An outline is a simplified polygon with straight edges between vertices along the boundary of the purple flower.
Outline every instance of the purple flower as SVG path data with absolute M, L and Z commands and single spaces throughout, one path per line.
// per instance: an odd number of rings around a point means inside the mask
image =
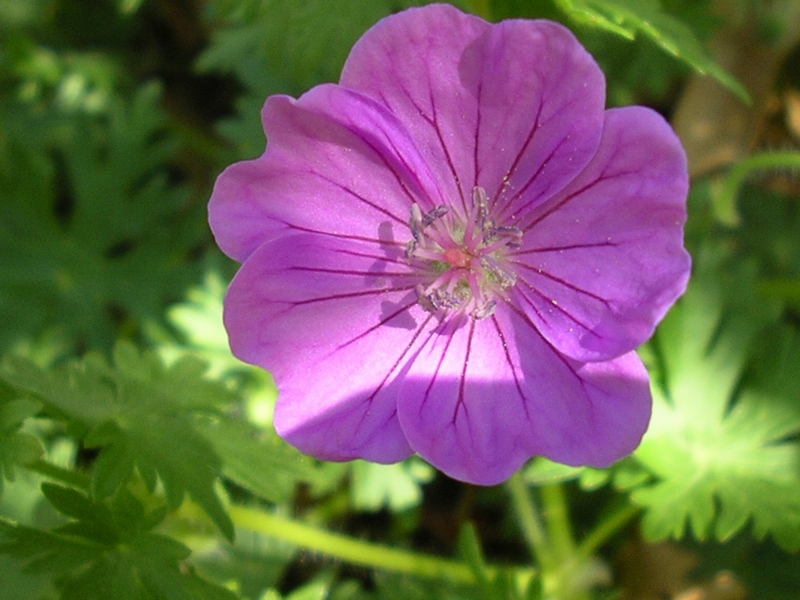
M 634 450 L 648 425 L 651 403 L 647 374 L 634 349 L 652 335 L 655 326 L 686 287 L 691 263 L 682 243 L 688 181 L 684 151 L 669 125 L 656 113 L 640 106 L 605 110 L 605 80 L 597 64 L 567 29 L 549 21 L 515 20 L 492 24 L 447 5 L 431 5 L 390 16 L 371 28 L 353 48 L 338 84 L 320 85 L 298 98 L 271 96 L 262 111 L 268 146 L 261 158 L 232 165 L 219 177 L 210 204 L 210 223 L 221 249 L 242 264 L 225 301 L 225 322 L 235 355 L 272 371 L 281 390 L 274 421 L 279 434 L 305 452 L 327 460 L 365 459 L 388 464 L 416 453 L 455 479 L 488 485 L 503 481 L 535 454 L 568 464 L 604 467 Z

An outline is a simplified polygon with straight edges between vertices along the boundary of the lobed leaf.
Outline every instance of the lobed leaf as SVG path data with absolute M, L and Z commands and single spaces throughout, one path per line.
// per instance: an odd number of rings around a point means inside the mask
M 199 434 L 210 444 L 221 459 L 223 476 L 253 493 L 260 498 L 275 502 L 286 502 L 293 496 L 297 481 L 310 481 L 316 473 L 315 463 L 272 433 L 267 434 L 246 423 L 223 419 L 204 418 L 195 422 Z
M 41 444 L 38 439 L 31 435 L 20 431 L 24 420 L 35 415 L 41 409 L 41 403 L 26 398 L 16 398 L 11 390 L 4 390 L 3 380 L 0 380 L 0 494 L 2 494 L 4 478 L 14 482 L 16 466 L 26 466 L 32 463 L 40 457 L 43 451 Z
M 418 506 L 422 499 L 421 485 L 431 480 L 434 475 L 433 468 L 414 457 L 403 462 L 386 465 L 359 460 L 350 463 L 351 483 L 350 493 L 352 505 L 356 510 L 377 511 L 387 506 L 391 512 L 400 512 Z
M 11 360 L 6 369 L 8 380 L 17 387 L 41 399 L 53 410 L 67 419 L 79 438 L 88 446 L 101 449 L 91 478 L 94 498 L 107 498 L 126 482 L 136 468 L 151 490 L 161 480 L 170 507 L 177 508 L 187 493 L 203 508 L 227 537 L 233 538 L 233 526 L 214 489 L 222 468 L 220 457 L 210 443 L 196 430 L 193 413 L 215 413 L 233 397 L 223 385 L 200 378 L 200 365 L 196 359 L 186 358 L 166 368 L 154 353 L 138 354 L 130 344 L 120 343 L 115 352 L 115 369 L 97 355 L 89 355 L 81 363 L 68 365 L 48 375 L 26 361 Z
M 150 530 L 165 516 L 162 510 L 147 514 L 141 503 L 132 495 L 124 490 L 110 502 L 95 501 L 75 490 L 45 483 L 42 491 L 56 509 L 74 519 L 50 531 L 24 526 L 0 518 L 0 531 L 6 541 L 0 544 L 0 552 L 25 563 L 27 570 L 51 573 L 62 598 L 80 600 L 87 598 L 201 598 L 230 600 L 236 597 L 229 591 L 205 581 L 181 566 L 191 552 L 185 545 Z
M 175 182 L 170 170 L 179 141 L 168 129 L 165 115 L 159 106 L 160 92 L 156 85 L 144 85 L 129 99 L 114 98 L 106 116 L 39 114 L 14 104 L 0 108 L 0 189 L 0 260 L 5 268 L 0 283 L 0 344 L 7 346 L 58 325 L 75 347 L 110 347 L 121 323 L 134 326 L 161 312 L 196 275 L 191 253 L 206 236 L 202 206 L 189 207 L 189 187 Z
M 721 540 L 729 539 L 750 522 L 757 539 L 769 534 L 786 549 L 800 548 L 800 424 L 800 379 L 795 375 L 800 354 L 800 337 L 787 330 L 774 330 L 761 345 L 762 352 L 750 354 L 749 348 L 776 314 L 768 304 L 745 292 L 753 287 L 752 276 L 742 275 L 723 283 L 701 268 L 686 295 L 663 322 L 656 339 L 663 370 L 661 381 L 653 386 L 654 408 L 651 426 L 635 456 L 655 479 L 632 492 L 631 500 L 645 508 L 643 531 L 649 538 L 683 537 L 687 526 L 699 540 L 712 535 Z M 722 290 L 739 289 L 738 299 L 727 298 Z

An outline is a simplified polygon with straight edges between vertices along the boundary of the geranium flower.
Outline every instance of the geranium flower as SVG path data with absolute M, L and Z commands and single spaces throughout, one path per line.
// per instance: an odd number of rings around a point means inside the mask
M 604 467 L 635 450 L 648 424 L 651 403 L 647 374 L 635 351 L 686 287 L 691 261 L 683 246 L 687 176 L 685 155 L 673 131 L 658 114 L 641 106 L 605 110 L 605 80 L 597 64 L 567 29 L 550 21 L 515 20 L 492 24 L 447 5 L 432 5 L 389 16 L 370 29 L 353 48 L 338 83 L 313 88 L 298 99 L 270 96 L 262 112 L 268 145 L 261 158 L 232 165 L 219 177 L 210 204 L 210 223 L 222 251 L 243 264 L 232 283 L 225 302 L 225 320 L 233 353 L 273 372 L 280 391 L 274 421 L 279 434 L 306 453 L 328 460 L 364 459 L 388 464 L 416 453 L 453 478 L 488 485 L 505 480 L 531 456 L 542 455 L 566 464 Z

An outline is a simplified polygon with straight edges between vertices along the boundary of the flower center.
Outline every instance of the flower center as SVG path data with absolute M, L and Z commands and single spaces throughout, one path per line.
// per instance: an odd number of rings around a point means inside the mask
M 412 204 L 409 225 L 413 237 L 406 246 L 406 260 L 428 282 L 417 284 L 416 291 L 420 305 L 429 312 L 457 310 L 465 312 L 475 319 L 487 318 L 495 311 L 497 297 L 516 283 L 516 273 L 508 266 L 506 258 L 509 249 L 520 248 L 523 233 L 516 227 L 497 226 L 489 216 L 488 196 L 482 187 L 474 187 L 472 197 L 473 207 L 465 219 L 461 219 L 445 206 L 438 206 L 424 215 L 417 204 Z

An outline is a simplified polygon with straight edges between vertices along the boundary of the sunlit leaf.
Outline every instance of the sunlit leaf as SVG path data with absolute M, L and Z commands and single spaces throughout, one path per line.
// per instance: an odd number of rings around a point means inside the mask
M 185 301 L 168 309 L 168 320 L 180 334 L 180 339 L 163 331 L 154 330 L 153 337 L 157 339 L 159 352 L 168 363 L 186 356 L 196 356 L 208 364 L 208 376 L 228 383 L 245 397 L 248 417 L 251 422 L 265 426 L 271 426 L 274 407 L 278 392 L 272 376 L 266 370 L 244 363 L 232 355 L 228 341 L 228 336 L 223 323 L 223 299 L 228 285 L 217 272 L 207 272 L 203 285 L 191 288 Z
M 114 493 L 133 474 L 134 465 L 152 491 L 158 478 L 162 483 L 170 506 L 177 509 L 186 492 L 205 510 L 226 536 L 233 537 L 232 524 L 217 495 L 215 485 L 221 471 L 221 460 L 210 443 L 196 430 L 193 413 L 213 413 L 233 399 L 226 387 L 202 378 L 203 366 L 195 359 L 187 358 L 166 368 L 154 353 L 139 354 L 128 344 L 119 344 L 116 351 L 114 368 L 97 355 L 90 356 L 80 363 L 66 366 L 48 375 L 26 361 L 11 360 L 6 369 L 6 377 L 14 385 L 32 394 L 69 419 L 72 429 L 85 440 L 86 445 L 100 450 L 93 473 L 92 487 L 95 498 L 102 499 Z
M 30 464 L 40 457 L 43 450 L 40 442 L 32 435 L 19 431 L 24 420 L 36 414 L 41 409 L 41 403 L 28 399 L 16 398 L 12 391 L 6 389 L 0 380 L 0 493 L 2 493 L 4 478 L 14 482 L 17 466 Z
M 800 337 L 783 328 L 763 339 L 758 334 L 775 316 L 770 306 L 747 291 L 753 284 L 752 276 L 742 275 L 723 281 L 700 268 L 686 296 L 661 325 L 657 339 L 663 366 L 662 381 L 654 387 L 654 412 L 650 428 L 635 456 L 655 478 L 654 482 L 634 490 L 632 500 L 646 509 L 643 521 L 644 532 L 649 538 L 682 537 L 688 527 L 700 540 L 712 535 L 722 540 L 728 539 L 750 522 L 756 538 L 771 534 L 784 548 L 800 548 L 800 445 L 795 438 L 800 431 L 800 373 Z M 736 298 L 725 298 L 725 289 L 738 289 Z M 749 350 L 755 339 L 763 340 L 756 353 Z
M 311 480 L 315 474 L 315 465 L 314 461 L 286 443 L 273 432 L 265 433 L 245 423 L 230 420 L 205 418 L 196 422 L 197 430 L 212 446 L 222 461 L 222 475 L 261 498 L 275 502 L 283 502 L 290 499 L 298 482 Z
M 386 465 L 357 460 L 351 464 L 351 498 L 354 508 L 360 510 L 375 511 L 387 507 L 393 512 L 399 512 L 418 505 L 422 497 L 421 484 L 431 480 L 435 472 L 427 464 L 414 458 L 404 462 Z

